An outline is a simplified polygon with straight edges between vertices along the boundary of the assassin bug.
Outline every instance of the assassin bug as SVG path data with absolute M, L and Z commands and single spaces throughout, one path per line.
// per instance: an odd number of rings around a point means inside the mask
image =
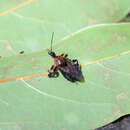
M 68 56 L 68 54 L 64 54 L 64 53 L 58 56 L 56 56 L 55 52 L 52 51 L 52 47 L 54 32 L 52 33 L 51 44 L 51 48 L 48 52 L 49 55 L 54 59 L 54 63 L 50 69 L 49 71 L 48 69 L 49 74 L 48 75 L 49 78 L 53 77 L 57 77 L 59 76 L 59 72 L 57 71 L 60 71 L 65 78 L 70 81 L 73 82 L 79 81 L 80 82 L 84 81 L 84 78 L 81 70 L 81 66 L 78 64 L 78 60 L 76 59 L 70 60 L 72 59 L 67 58 Z

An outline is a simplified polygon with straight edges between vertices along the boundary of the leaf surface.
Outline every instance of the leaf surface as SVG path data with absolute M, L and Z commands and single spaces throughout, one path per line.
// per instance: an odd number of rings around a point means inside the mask
M 84 83 L 72 83 L 63 78 L 61 74 L 58 78 L 50 79 L 46 76 L 25 80 L 24 79 L 15 81 L 9 82 L 0 83 L 0 109 L 2 112 L 0 118 L 1 122 L 1 128 L 10 129 L 15 129 L 19 128 L 24 129 L 38 130 L 43 129 L 52 129 L 56 130 L 65 129 L 69 130 L 76 129 L 88 130 L 96 128 L 112 121 L 118 117 L 125 114 L 130 113 L 130 103 L 130 91 L 129 87 L 130 81 L 130 68 L 129 70 L 130 63 L 129 58 L 130 60 L 130 29 L 130 24 L 109 24 L 104 25 L 97 25 L 90 27 L 84 28 L 84 29 L 65 38 L 65 39 L 54 45 L 53 49 L 56 53 L 58 55 L 64 52 L 69 54 L 69 58 L 73 59 L 77 58 L 82 65 L 82 69 L 86 82 Z M 49 69 L 53 61 L 47 53 L 47 49 L 27 54 L 20 54 L 16 52 L 15 56 L 2 57 L 0 60 L 0 78 L 9 78 L 13 77 L 29 75 L 34 74 L 45 72 Z
M 24 49 L 25 53 L 36 52 L 43 49 L 49 48 L 51 36 L 52 32 L 55 32 L 55 37 L 54 42 L 60 41 L 64 37 L 89 25 L 118 22 L 127 15 L 130 10 L 129 6 L 130 4 L 130 0 L 93 0 L 95 1 L 89 0 L 82 1 L 80 0 L 53 0 L 19 0 L 8 1 L 10 0 L 1 1 L 0 6 L 1 11 L 0 16 L 0 43 L 4 49 L 3 56 L 13 55 L 20 49 Z M 15 52 L 10 51 L 6 52 L 6 46 L 8 43 Z

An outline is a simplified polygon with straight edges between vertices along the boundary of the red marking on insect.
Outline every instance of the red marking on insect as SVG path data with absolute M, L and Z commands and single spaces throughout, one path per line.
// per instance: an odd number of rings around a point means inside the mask
M 54 63 L 50 69 L 49 71 L 48 69 L 49 74 L 48 75 L 49 78 L 53 77 L 57 77 L 59 76 L 59 72 L 57 71 L 60 71 L 64 77 L 68 80 L 72 82 L 77 82 L 75 81 L 83 82 L 84 80 L 83 73 L 82 75 L 81 67 L 78 63 L 78 60 L 76 59 L 70 60 L 72 59 L 67 58 L 68 56 L 68 54 L 64 54 L 64 53 L 58 56 L 56 56 L 55 52 L 52 51 L 52 45 L 54 33 L 53 31 L 51 42 L 51 48 L 48 52 L 49 55 L 54 59 Z

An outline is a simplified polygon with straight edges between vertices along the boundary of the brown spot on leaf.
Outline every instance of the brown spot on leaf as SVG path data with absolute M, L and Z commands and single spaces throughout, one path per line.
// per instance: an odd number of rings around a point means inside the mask
M 86 20 L 88 21 L 88 25 L 96 24 L 97 20 L 96 22 L 96 18 L 90 18 L 90 17 Z
M 9 51 L 13 51 L 13 49 L 11 45 L 9 43 L 6 47 L 7 50 Z

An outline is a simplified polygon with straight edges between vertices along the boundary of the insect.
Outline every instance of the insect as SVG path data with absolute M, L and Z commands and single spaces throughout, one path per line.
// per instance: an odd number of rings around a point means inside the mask
M 83 82 L 84 80 L 84 78 L 81 70 L 81 66 L 79 64 L 77 59 L 74 59 L 72 60 L 66 57 L 68 57 L 68 54 L 64 54 L 64 53 L 58 56 L 56 56 L 55 52 L 52 51 L 52 44 L 53 40 L 54 32 L 52 33 L 51 44 L 51 48 L 48 52 L 49 55 L 54 59 L 54 63 L 51 67 L 49 71 L 48 69 L 49 74 L 48 75 L 49 78 L 54 77 L 54 78 L 59 76 L 59 71 L 61 72 L 64 77 L 68 80 L 72 82 L 77 82 L 75 81 Z

